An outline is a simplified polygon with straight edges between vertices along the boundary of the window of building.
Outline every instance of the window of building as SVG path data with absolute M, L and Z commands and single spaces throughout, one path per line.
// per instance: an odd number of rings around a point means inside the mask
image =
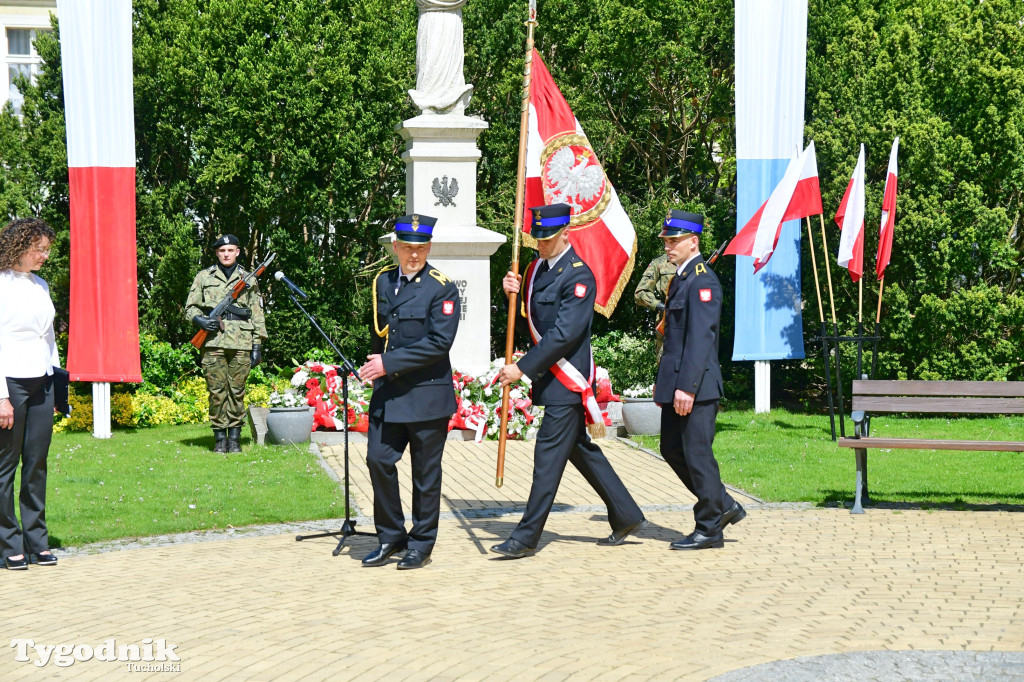
M 18 90 L 14 82 L 15 75 L 25 75 L 34 80 L 39 72 L 41 60 L 35 49 L 34 42 L 37 36 L 50 29 L 6 28 L 6 66 L 8 87 L 7 98 L 11 101 L 16 113 L 20 113 L 23 102 L 23 96 Z

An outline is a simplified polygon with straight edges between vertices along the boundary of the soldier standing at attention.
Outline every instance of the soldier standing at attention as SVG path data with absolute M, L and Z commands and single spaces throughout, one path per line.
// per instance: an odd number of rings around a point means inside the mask
M 653 400 L 662 408 L 660 452 L 689 491 L 698 498 L 694 507 L 695 531 L 670 545 L 673 550 L 692 550 L 723 547 L 723 529 L 742 520 L 747 512 L 728 493 L 721 481 L 718 464 L 712 450 L 718 406 L 723 393 L 723 382 L 718 356 L 722 290 L 716 275 L 705 263 L 699 251 L 699 242 L 704 223 L 704 216 L 671 209 L 666 217 L 661 234 L 666 254 L 678 270 L 670 286 L 666 307 L 664 351 L 659 364 Z
M 210 334 L 202 348 L 202 365 L 209 393 L 209 414 L 215 438 L 214 452 L 241 453 L 240 440 L 241 428 L 245 420 L 245 384 L 251 368 L 262 360 L 262 342 L 267 336 L 261 299 L 257 285 L 246 288 L 233 305 L 229 306 L 218 322 L 207 314 L 230 294 L 235 285 L 249 274 L 236 263 L 240 252 L 238 238 L 231 234 L 224 234 L 213 243 L 218 263 L 201 271 L 196 275 L 188 296 L 185 313 L 186 318 Z
M 573 464 L 606 503 L 612 534 L 597 541 L 602 545 L 618 545 L 646 522 L 644 516 L 600 449 L 587 434 L 586 423 L 600 423 L 602 416 L 591 387 L 595 376 L 590 339 L 597 283 L 591 270 L 570 245 L 568 231 L 572 209 L 564 203 L 529 209 L 533 212 L 531 235 L 536 239 L 539 257 L 526 269 L 521 314 L 529 328 L 533 345 L 517 363 L 505 365 L 498 375 L 502 387 L 527 375 L 532 381 L 532 402 L 545 408 L 535 447 L 533 480 L 524 516 L 507 540 L 489 549 L 510 558 L 524 558 L 535 552 L 567 462 Z M 510 271 L 501 282 L 507 295 L 520 290 L 519 278 Z
M 653 260 L 645 270 L 634 294 L 636 303 L 653 311 L 656 317 L 655 325 L 660 322 L 664 312 L 668 289 L 671 279 L 676 273 L 676 266 L 669 261 L 667 254 L 662 254 Z M 660 358 L 664 340 L 662 333 L 655 331 L 655 337 L 657 357 Z
M 442 474 L 441 462 L 450 418 L 457 409 L 449 353 L 455 339 L 461 312 L 459 293 L 454 282 L 427 262 L 435 219 L 424 215 L 407 215 L 397 219 L 393 246 L 398 263 L 384 268 L 374 279 L 371 353 L 359 371 L 360 378 L 375 382 L 369 409 L 367 462 L 374 494 L 374 520 L 380 545 L 361 561 L 365 567 L 384 566 L 395 553 L 408 550 L 397 566 L 400 571 L 428 566 L 438 530 Z M 410 451 L 413 489 L 411 530 L 406 531 L 396 465 L 408 445 Z

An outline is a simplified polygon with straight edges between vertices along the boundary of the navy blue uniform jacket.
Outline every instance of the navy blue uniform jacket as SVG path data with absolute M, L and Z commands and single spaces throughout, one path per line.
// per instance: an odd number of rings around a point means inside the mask
M 663 352 L 659 365 L 653 401 L 661 405 L 672 405 L 676 389 L 695 395 L 695 401 L 719 400 L 723 394 L 722 376 L 718 356 L 720 320 L 722 304 L 722 289 L 715 274 L 698 254 L 688 265 L 686 271 L 672 278 L 666 305 L 665 332 Z
M 376 380 L 370 404 L 370 416 L 392 423 L 412 423 L 450 417 L 457 409 L 449 355 L 458 327 L 461 310 L 458 290 L 453 281 L 437 270 L 428 262 L 398 294 L 394 294 L 400 270 L 396 264 L 383 269 L 374 280 L 375 326 L 371 331 L 371 352 L 381 354 L 386 376 Z M 377 333 L 386 327 L 388 332 L 383 336 Z
M 550 367 L 563 357 L 586 377 L 590 376 L 592 357 L 590 339 L 596 292 L 596 281 L 591 270 L 570 247 L 552 269 L 536 277 L 530 305 L 533 321 L 541 337 L 540 343 L 532 347 L 518 362 L 518 367 L 532 380 L 532 401 L 538 405 L 551 405 L 582 404 L 582 397 L 563 386 L 550 371 Z M 528 330 L 522 304 L 520 310 L 520 327 Z M 523 291 L 526 285 L 524 278 Z

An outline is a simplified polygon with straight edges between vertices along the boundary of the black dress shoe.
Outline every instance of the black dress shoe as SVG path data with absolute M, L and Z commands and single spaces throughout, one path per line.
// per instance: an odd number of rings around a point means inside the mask
M 526 557 L 535 553 L 536 549 L 530 547 L 512 538 L 510 538 L 499 544 L 490 547 L 490 551 L 503 555 L 507 557 L 516 559 Z
M 9 570 L 27 570 L 29 562 L 27 556 L 24 556 L 20 559 L 12 559 L 8 557 L 4 558 L 5 567 Z
M 641 518 L 640 520 L 622 529 L 615 531 L 606 538 L 599 539 L 597 542 L 598 545 L 607 546 L 613 546 L 621 544 L 627 537 L 634 532 L 647 526 L 647 519 Z
M 365 567 L 375 567 L 385 565 L 391 556 L 406 549 L 407 545 L 405 541 L 390 543 L 382 543 L 372 552 L 362 559 L 362 565 Z
M 57 564 L 58 560 L 56 556 L 51 553 L 44 554 L 35 554 L 35 563 L 40 566 L 53 565 Z
M 720 548 L 724 546 L 724 538 L 721 532 L 712 536 L 706 536 L 696 531 L 681 539 L 670 544 L 672 550 L 696 550 L 710 548 Z
M 410 549 L 397 565 L 397 570 L 405 570 L 416 569 L 424 567 L 431 563 L 430 554 L 416 549 Z
M 743 507 L 738 502 L 734 502 L 731 508 L 723 513 L 721 521 L 721 526 L 723 529 L 728 525 L 737 523 L 741 521 L 746 517 L 747 513 Z

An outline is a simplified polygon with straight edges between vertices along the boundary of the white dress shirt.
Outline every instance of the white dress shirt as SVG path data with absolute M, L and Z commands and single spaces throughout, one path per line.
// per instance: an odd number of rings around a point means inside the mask
M 53 374 L 53 367 L 60 365 L 53 324 L 55 310 L 51 300 L 47 283 L 35 274 L 6 270 L 0 273 L 0 398 L 9 397 L 6 378 L 34 378 Z

